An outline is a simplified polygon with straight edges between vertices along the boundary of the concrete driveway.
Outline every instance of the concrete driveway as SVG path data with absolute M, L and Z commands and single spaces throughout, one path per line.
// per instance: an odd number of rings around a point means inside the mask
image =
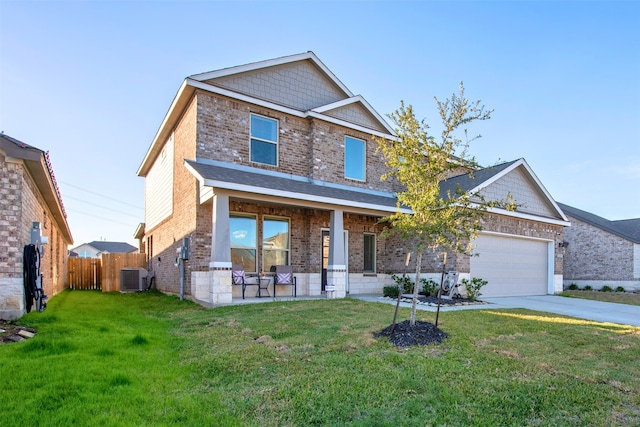
M 480 298 L 489 304 L 449 307 L 440 307 L 443 312 L 449 311 L 473 309 L 505 309 L 520 308 L 568 316 L 594 321 L 636 326 L 640 326 L 640 306 L 629 305 L 595 301 L 583 299 L 562 297 L 551 295 L 536 296 Z M 395 304 L 394 300 L 376 295 L 351 295 L 351 297 L 373 302 Z M 419 305 L 419 310 L 436 311 L 436 307 Z M 401 307 L 410 307 L 410 304 L 402 302 Z
M 636 326 L 640 326 L 640 306 L 604 302 L 575 298 L 571 298 L 549 295 L 542 296 L 508 297 L 485 298 L 483 299 L 492 304 L 483 308 L 521 308 L 563 315 L 589 320 Z

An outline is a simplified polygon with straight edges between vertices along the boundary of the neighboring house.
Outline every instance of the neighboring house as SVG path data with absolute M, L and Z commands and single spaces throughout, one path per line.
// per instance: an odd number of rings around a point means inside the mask
M 230 303 L 241 291 L 231 285 L 231 263 L 242 263 L 247 273 L 270 272 L 275 265 L 290 264 L 298 281 L 298 295 L 321 295 L 326 284 L 334 284 L 338 298 L 350 293 L 382 292 L 382 287 L 391 283 L 390 273 L 403 272 L 406 249 L 398 238 L 382 238 L 380 219 L 396 211 L 396 192 L 402 189 L 398 182 L 379 179 L 387 169 L 371 135 L 394 140 L 394 131 L 361 95 L 355 95 L 311 52 L 189 76 L 181 85 L 137 172 L 145 181 L 145 221 L 134 233 L 144 247 L 159 290 L 177 294 L 180 274 L 175 262 L 176 253 L 185 238 L 191 248 L 185 275 L 185 292 L 202 304 Z M 475 274 L 490 278 L 486 294 L 546 294 L 562 289 L 562 264 L 557 252 L 566 218 L 523 159 L 475 172 L 474 181 L 467 174 L 445 182 L 483 190 L 488 197 L 502 198 L 511 193 L 522 206 L 515 212 L 494 209 L 486 218 L 486 231 L 477 241 L 481 257 L 455 256 L 446 268 L 460 270 L 465 278 Z M 424 272 L 438 278 L 441 266 L 434 256 L 425 256 Z M 277 291 L 283 296 L 289 288 Z
M 624 220 L 612 221 L 564 204 L 559 204 L 562 209 L 571 221 L 572 226 L 565 231 L 564 240 L 566 245 L 564 259 L 565 270 L 564 281 L 565 286 L 575 283 L 581 288 L 588 285 L 595 289 L 599 289 L 606 285 L 615 288 L 621 286 L 627 290 L 640 290 L 640 218 Z
M 25 246 L 31 244 L 31 234 L 34 223 L 38 223 L 39 234 L 47 238 L 48 242 L 42 246 L 43 251 L 40 267 L 45 294 L 50 297 L 64 289 L 67 272 L 66 262 L 67 256 L 67 248 L 73 241 L 63 204 L 49 158 L 48 153 L 0 132 L 0 215 L 0 319 L 11 319 L 19 317 L 25 312 L 25 301 L 23 277 L 23 254 Z
M 100 258 L 103 253 L 128 253 L 137 252 L 138 248 L 128 243 L 124 242 L 93 241 L 91 242 L 82 244 L 72 249 L 71 251 L 76 253 L 79 258 Z

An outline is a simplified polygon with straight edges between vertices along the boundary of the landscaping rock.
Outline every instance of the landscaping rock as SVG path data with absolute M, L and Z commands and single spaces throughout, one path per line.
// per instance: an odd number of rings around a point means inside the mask
M 16 342 L 24 340 L 26 338 L 30 338 L 34 336 L 36 330 L 32 328 L 27 328 L 15 325 L 12 321 L 7 321 L 0 319 L 0 344 L 5 343 Z

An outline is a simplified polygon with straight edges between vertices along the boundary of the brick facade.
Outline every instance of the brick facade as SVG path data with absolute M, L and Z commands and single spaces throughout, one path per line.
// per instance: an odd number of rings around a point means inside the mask
M 212 242 L 229 231 L 212 224 L 221 212 L 252 214 L 257 218 L 257 271 L 262 270 L 262 221 L 265 216 L 284 217 L 290 222 L 290 262 L 298 279 L 298 294 L 319 295 L 321 290 L 322 252 L 322 230 L 333 228 L 336 215 L 340 218 L 335 224 L 346 232 L 348 252 L 326 271 L 337 284 L 348 286 L 352 293 L 380 292 L 385 284 L 391 283 L 390 274 L 405 271 L 404 260 L 410 245 L 397 237 L 382 237 L 383 226 L 378 220 L 394 211 L 393 207 L 377 205 L 371 202 L 365 206 L 348 206 L 335 200 L 317 202 L 285 194 L 286 187 L 265 195 L 254 183 L 224 181 L 226 186 L 202 183 L 209 178 L 184 166 L 184 159 L 210 165 L 237 165 L 238 170 L 252 170 L 255 176 L 307 178 L 308 182 L 388 196 L 402 188 L 395 180 L 382 181 L 380 177 L 387 171 L 383 155 L 376 150 L 377 144 L 372 136 L 394 138 L 389 128 L 344 88 L 314 65 L 294 62 L 273 68 L 272 63 L 254 74 L 245 68 L 240 75 L 210 73 L 192 76 L 193 81 L 203 82 L 179 93 L 179 111 L 170 111 L 149 152 L 151 156 L 143 162 L 138 175 L 146 176 L 162 147 L 172 135 L 175 146 L 173 182 L 173 209 L 171 214 L 151 229 L 145 229 L 144 241 L 150 265 L 155 271 L 157 288 L 165 292 L 178 293 L 179 270 L 174 264 L 177 250 L 186 236 L 190 242 L 190 256 L 186 264 L 185 292 L 196 292 L 196 299 L 210 303 L 230 300 L 230 294 L 239 297 L 239 289 L 231 289 L 227 279 L 231 265 L 225 252 L 212 247 Z M 278 124 L 277 165 L 252 162 L 250 158 L 251 114 L 275 119 Z M 512 217 L 488 214 L 486 228 L 497 232 L 527 236 L 554 241 L 562 241 L 562 226 Z M 345 178 L 345 139 L 347 135 L 365 142 L 365 181 Z M 376 237 L 375 272 L 364 272 L 364 233 L 374 233 Z M 436 253 L 426 253 L 423 260 L 424 277 L 436 277 L 442 266 Z M 530 186 L 526 173 L 522 173 L 495 190 L 502 191 L 509 183 L 516 182 L 524 195 Z M 469 257 L 450 255 L 449 265 L 463 271 L 469 272 Z M 530 209 L 548 216 L 553 209 L 534 197 L 527 200 Z M 556 254 L 555 272 L 562 275 L 561 254 Z M 408 271 L 415 272 L 415 256 Z M 243 92 L 236 96 L 227 90 Z M 324 106 L 339 103 L 335 109 Z M 299 84 L 301 79 L 310 79 L 304 84 Z
M 571 216 L 571 226 L 565 232 L 564 238 L 569 244 L 565 250 L 566 264 L 565 262 L 564 278 L 565 286 L 574 283 L 582 287 L 589 285 L 596 290 L 607 284 L 613 288 L 621 286 L 628 290 L 640 289 L 640 277 L 636 276 L 634 270 L 634 243 L 628 240 L 589 224 Z
M 362 132 L 316 119 L 297 117 L 221 96 L 198 91 L 197 96 L 198 111 L 197 124 L 197 156 L 256 168 L 276 171 L 333 183 L 380 191 L 395 191 L 400 187 L 393 181 L 381 181 L 380 177 L 386 170 L 383 154 L 375 152 L 377 145 L 369 133 Z M 279 126 L 279 157 L 277 167 L 250 161 L 250 118 L 252 113 L 278 120 Z M 349 136 L 365 141 L 366 147 L 366 182 L 344 178 L 344 144 L 345 136 Z
M 30 244 L 32 223 L 39 221 L 42 235 L 48 237 L 48 244 L 43 246 L 44 252 L 41 260 L 40 271 L 43 276 L 43 287 L 46 295 L 50 297 L 64 290 L 67 274 L 67 248 L 71 241 L 66 240 L 50 209 L 39 190 L 33 178 L 21 159 L 8 158 L 0 149 L 0 223 L 0 318 L 10 319 L 21 316 L 25 309 L 23 277 L 23 252 L 26 245 Z

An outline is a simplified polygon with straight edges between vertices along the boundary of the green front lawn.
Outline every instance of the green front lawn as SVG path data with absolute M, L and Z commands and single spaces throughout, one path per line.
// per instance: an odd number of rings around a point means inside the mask
M 640 426 L 640 328 L 592 322 L 520 310 L 475 310 L 440 313 L 440 327 L 451 336 L 442 344 L 398 350 L 385 341 L 373 339 L 372 334 L 390 324 L 394 306 L 350 299 L 262 303 L 205 310 L 192 303 L 157 293 L 103 294 L 92 291 L 67 291 L 53 298 L 45 312 L 26 315 L 20 322 L 38 329 L 36 337 L 22 342 L 0 345 L 0 426 L 98 425 L 109 426 L 209 425 L 292 426 L 326 425 L 389 426 L 461 425 L 560 426 Z M 434 321 L 435 313 L 419 312 L 420 320 Z M 408 318 L 409 310 L 401 309 L 400 319 Z

